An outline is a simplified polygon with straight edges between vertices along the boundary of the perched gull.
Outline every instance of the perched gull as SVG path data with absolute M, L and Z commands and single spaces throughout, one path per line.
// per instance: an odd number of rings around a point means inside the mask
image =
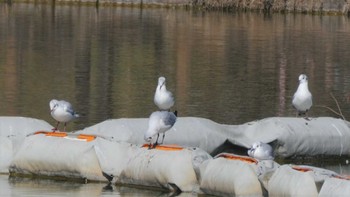
M 53 132 L 54 131 L 58 130 L 59 123 L 62 122 L 64 123 L 64 132 L 66 129 L 66 124 L 79 116 L 73 109 L 71 104 L 69 102 L 62 100 L 56 100 L 54 99 L 50 101 L 49 106 L 50 104 L 51 115 L 57 122 L 57 124 L 55 128 L 53 128 Z
M 299 85 L 293 97 L 292 103 L 294 107 L 297 111 L 297 115 L 300 115 L 298 116 L 305 114 L 307 118 L 307 113 L 311 107 L 312 105 L 312 95 L 309 90 L 308 87 L 308 79 L 306 75 L 305 74 L 301 74 L 299 77 Z
M 166 81 L 165 77 L 159 77 L 158 81 L 158 85 L 155 92 L 154 98 L 154 102 L 158 107 L 159 109 L 164 110 L 169 110 L 174 104 L 174 98 L 171 92 L 166 89 Z
M 251 157 L 255 158 L 259 160 L 273 160 L 274 158 L 273 154 L 273 150 L 271 146 L 268 144 L 261 142 L 254 142 L 252 146 L 248 151 L 248 155 Z
M 173 112 L 163 111 L 156 111 L 151 114 L 149 118 L 149 125 L 147 130 L 144 134 L 144 140 L 150 143 L 150 149 L 152 146 L 152 138 L 157 134 L 157 138 L 154 144 L 153 143 L 153 148 L 155 148 L 158 143 L 159 134 L 163 132 L 163 138 L 161 144 L 163 143 L 165 135 L 165 132 L 171 128 L 175 124 L 177 117 L 177 111 Z

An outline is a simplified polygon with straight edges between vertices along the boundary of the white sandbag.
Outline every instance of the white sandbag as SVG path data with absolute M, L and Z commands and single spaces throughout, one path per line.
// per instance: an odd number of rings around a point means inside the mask
M 106 180 L 102 175 L 102 171 L 94 149 L 95 141 L 91 142 L 87 142 L 82 140 L 57 137 L 46 136 L 43 134 L 38 134 L 27 137 L 11 163 L 10 170 L 11 173 L 29 174 L 49 176 L 56 176 L 72 178 L 79 178 L 93 180 Z
M 334 155 L 341 156 L 350 154 L 350 135 L 349 122 L 339 119 L 326 117 L 312 118 L 309 120 L 302 118 L 293 118 L 278 117 L 274 118 L 268 118 L 253 122 L 241 125 L 238 131 L 244 131 L 244 137 L 237 140 L 244 144 L 247 143 L 249 144 L 255 141 L 261 141 L 267 143 L 273 142 L 275 155 L 282 157 L 288 157 L 296 155 Z
M 302 119 L 291 119 L 293 120 L 285 119 L 280 120 L 284 123 L 284 130 L 283 135 L 279 135 L 277 138 L 276 151 L 278 155 L 285 157 L 296 155 L 332 155 L 341 156 L 350 154 L 350 131 L 348 126 L 348 122 L 340 119 L 322 117 L 320 118 L 313 118 L 309 121 Z
M 93 140 L 88 141 L 79 138 L 78 134 L 56 133 L 46 133 L 35 134 L 27 137 L 11 163 L 10 172 L 14 173 L 34 175 L 55 176 L 70 178 L 78 178 L 87 180 L 106 181 L 110 178 L 112 182 L 124 183 L 149 186 L 161 187 L 174 190 L 178 188 L 182 191 L 198 191 L 198 184 L 195 170 L 202 162 L 211 157 L 206 152 L 199 149 L 185 149 L 169 151 L 154 149 L 150 150 L 149 149 L 123 142 L 112 142 L 99 137 L 93 138 Z
M 314 177 L 314 173 L 312 171 L 308 171 L 304 172 L 292 169 L 292 167 L 288 165 L 282 165 L 275 171 L 270 180 L 268 184 L 268 188 L 269 196 L 310 196 L 310 197 L 319 195 L 318 193 Z
M 0 117 L 0 136 L 7 137 L 11 139 L 22 140 L 29 134 L 42 130 L 51 130 L 53 127 L 48 123 L 42 120 L 32 118 L 22 117 Z
M 27 135 L 36 131 L 41 130 L 47 130 L 53 127 L 45 121 L 31 118 L 21 117 L 0 117 L 0 173 L 8 173 L 8 169 L 11 162 L 13 158 L 13 156 L 21 145 Z
M 348 196 L 350 193 L 350 180 L 338 178 L 330 178 L 326 179 L 319 193 L 319 197 L 330 197 L 334 196 L 335 197 L 344 196 Z
M 339 156 L 346 155 L 350 155 L 350 135 L 349 122 L 339 119 L 327 117 L 313 118 L 307 120 L 303 118 L 281 117 L 268 118 L 239 125 L 227 125 L 219 124 L 204 118 L 184 117 L 179 117 L 173 127 L 166 134 L 164 144 L 178 144 L 182 146 L 193 147 L 198 147 L 214 155 L 218 154 L 224 150 L 236 153 L 240 153 L 242 147 L 248 149 L 255 142 L 259 141 L 272 144 L 276 157 L 289 157 L 297 155 L 335 155 Z M 144 144 L 143 133 L 148 127 L 148 118 L 140 118 L 138 119 L 124 119 L 108 120 L 78 132 L 97 135 L 105 138 L 111 140 L 128 142 L 134 144 Z
M 349 177 L 343 176 L 336 173 L 327 169 L 319 168 L 311 166 L 299 165 L 284 165 L 282 172 L 280 171 L 276 172 L 270 180 L 274 179 L 275 183 L 272 182 L 274 181 L 269 182 L 269 187 L 276 187 L 270 191 L 270 195 L 274 194 L 276 197 L 282 193 L 275 193 L 276 189 L 280 192 L 284 192 L 289 196 L 293 196 L 299 194 L 308 195 L 311 190 L 305 191 L 303 189 L 309 189 L 313 188 L 312 192 L 314 192 L 314 184 L 318 193 L 319 191 L 319 196 L 342 196 L 346 195 L 350 193 L 350 184 Z M 287 183 L 277 184 L 276 183 L 280 179 L 289 180 Z M 280 176 L 278 180 L 275 176 Z M 313 187 L 308 188 L 311 184 Z M 309 181 L 306 183 L 307 179 Z M 286 184 L 290 184 L 289 186 Z
M 94 149 L 100 165 L 102 172 L 109 176 L 105 178 L 111 178 L 111 180 L 107 180 L 114 183 L 118 180 L 121 173 L 126 167 L 128 164 L 129 159 L 134 158 L 136 152 L 140 149 L 140 145 L 133 145 L 128 143 L 122 142 L 113 142 L 97 137 L 95 141 Z
M 199 187 L 193 163 L 198 167 L 200 161 L 204 161 L 210 157 L 207 153 L 200 149 L 196 148 L 180 148 L 164 146 L 157 146 L 157 149 L 140 148 L 135 152 L 132 155 L 128 160 L 127 166 L 122 172 L 116 183 L 138 185 L 162 188 L 170 190 L 179 190 L 183 192 L 198 192 Z
M 0 136 L 0 173 L 8 173 L 8 169 L 12 160 L 13 152 L 12 141 L 7 137 Z
M 164 144 L 177 144 L 186 147 L 197 147 L 205 151 L 210 153 L 227 140 L 227 133 L 229 132 L 225 127 L 210 120 L 202 118 L 186 117 L 179 117 L 173 127 L 166 132 Z M 108 120 L 76 132 L 77 133 L 84 133 L 103 137 L 103 138 L 115 141 L 122 141 L 134 144 L 144 144 L 145 142 L 143 136 L 148 127 L 148 118 L 124 118 L 120 119 L 116 119 Z
M 201 169 L 201 173 L 200 186 L 201 190 L 208 194 L 224 196 L 263 196 L 263 189 L 258 179 L 257 173 L 259 172 L 258 161 L 252 158 L 230 154 L 222 154 L 214 159 L 208 160 L 204 162 Z
M 279 164 L 272 160 L 258 160 L 258 165 L 257 163 L 258 168 L 256 173 L 257 173 L 258 178 L 263 187 L 264 191 L 264 196 L 266 196 L 265 193 L 267 193 L 268 185 L 269 181 L 274 173 L 280 166 Z

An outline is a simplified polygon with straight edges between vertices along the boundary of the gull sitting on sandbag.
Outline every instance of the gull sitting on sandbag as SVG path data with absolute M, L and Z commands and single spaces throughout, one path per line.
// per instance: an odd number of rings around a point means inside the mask
M 268 144 L 261 142 L 255 142 L 248 151 L 248 154 L 249 156 L 259 160 L 272 160 L 274 159 L 274 155 L 272 147 Z
M 312 95 L 309 90 L 308 87 L 308 79 L 306 75 L 305 74 L 301 74 L 299 77 L 299 85 L 293 97 L 292 102 L 293 107 L 297 110 L 297 116 L 305 115 L 306 117 L 307 120 L 308 118 L 307 113 L 310 109 L 312 105 Z
M 169 110 L 174 104 L 174 98 L 171 92 L 166 89 L 166 81 L 165 77 L 159 77 L 158 81 L 158 85 L 155 92 L 154 98 L 154 102 L 158 107 L 161 110 Z
M 57 121 L 57 123 L 56 127 L 52 129 L 54 132 L 59 129 L 58 128 L 60 122 L 64 123 L 64 130 L 65 132 L 67 123 L 79 117 L 79 116 L 74 110 L 71 104 L 68 102 L 64 100 L 60 100 L 52 99 L 49 104 L 51 112 L 51 116 Z
M 147 131 L 144 134 L 144 139 L 145 141 L 150 143 L 148 148 L 155 148 L 158 144 L 159 133 L 163 133 L 163 138 L 161 144 L 163 143 L 165 136 L 165 132 L 169 130 L 175 124 L 177 117 L 177 111 L 173 112 L 163 111 L 156 111 L 151 114 L 149 118 L 149 123 Z M 156 142 L 155 142 L 152 147 L 152 139 L 156 134 L 157 136 Z

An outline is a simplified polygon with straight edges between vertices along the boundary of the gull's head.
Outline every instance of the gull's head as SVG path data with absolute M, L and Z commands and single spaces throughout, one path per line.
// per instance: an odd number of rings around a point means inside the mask
M 148 136 L 147 137 L 145 134 L 144 139 L 146 142 L 150 142 L 152 139 L 152 137 Z
M 261 142 L 254 142 L 251 147 L 248 151 L 248 155 L 251 157 L 261 160 L 270 160 L 274 158 L 273 154 L 273 150 L 271 146 L 268 144 Z
M 49 104 L 50 108 L 51 111 L 55 110 L 57 108 L 58 104 L 58 100 L 54 99 L 52 99 Z
M 304 74 L 300 74 L 299 77 L 299 83 L 303 83 L 308 81 L 308 77 Z
M 255 149 L 260 147 L 262 144 L 262 142 L 258 141 L 260 142 L 257 142 L 253 143 L 253 146 Z
M 253 151 L 254 151 L 261 146 L 261 142 L 254 142 L 251 147 L 250 150 Z
M 165 77 L 161 76 L 162 77 L 159 77 L 158 81 L 158 85 L 160 88 L 161 89 L 164 84 L 165 86 L 165 81 L 166 81 Z
M 255 150 L 256 150 L 258 146 L 258 142 L 256 142 L 252 144 L 250 148 L 249 148 L 247 152 L 250 157 L 254 157 Z

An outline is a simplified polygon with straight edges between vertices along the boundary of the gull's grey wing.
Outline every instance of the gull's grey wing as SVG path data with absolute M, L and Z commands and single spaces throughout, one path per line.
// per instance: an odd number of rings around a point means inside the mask
M 175 123 L 176 121 L 176 117 L 177 118 L 173 112 L 164 112 L 165 115 L 164 120 L 165 125 L 169 125 L 173 126 Z

